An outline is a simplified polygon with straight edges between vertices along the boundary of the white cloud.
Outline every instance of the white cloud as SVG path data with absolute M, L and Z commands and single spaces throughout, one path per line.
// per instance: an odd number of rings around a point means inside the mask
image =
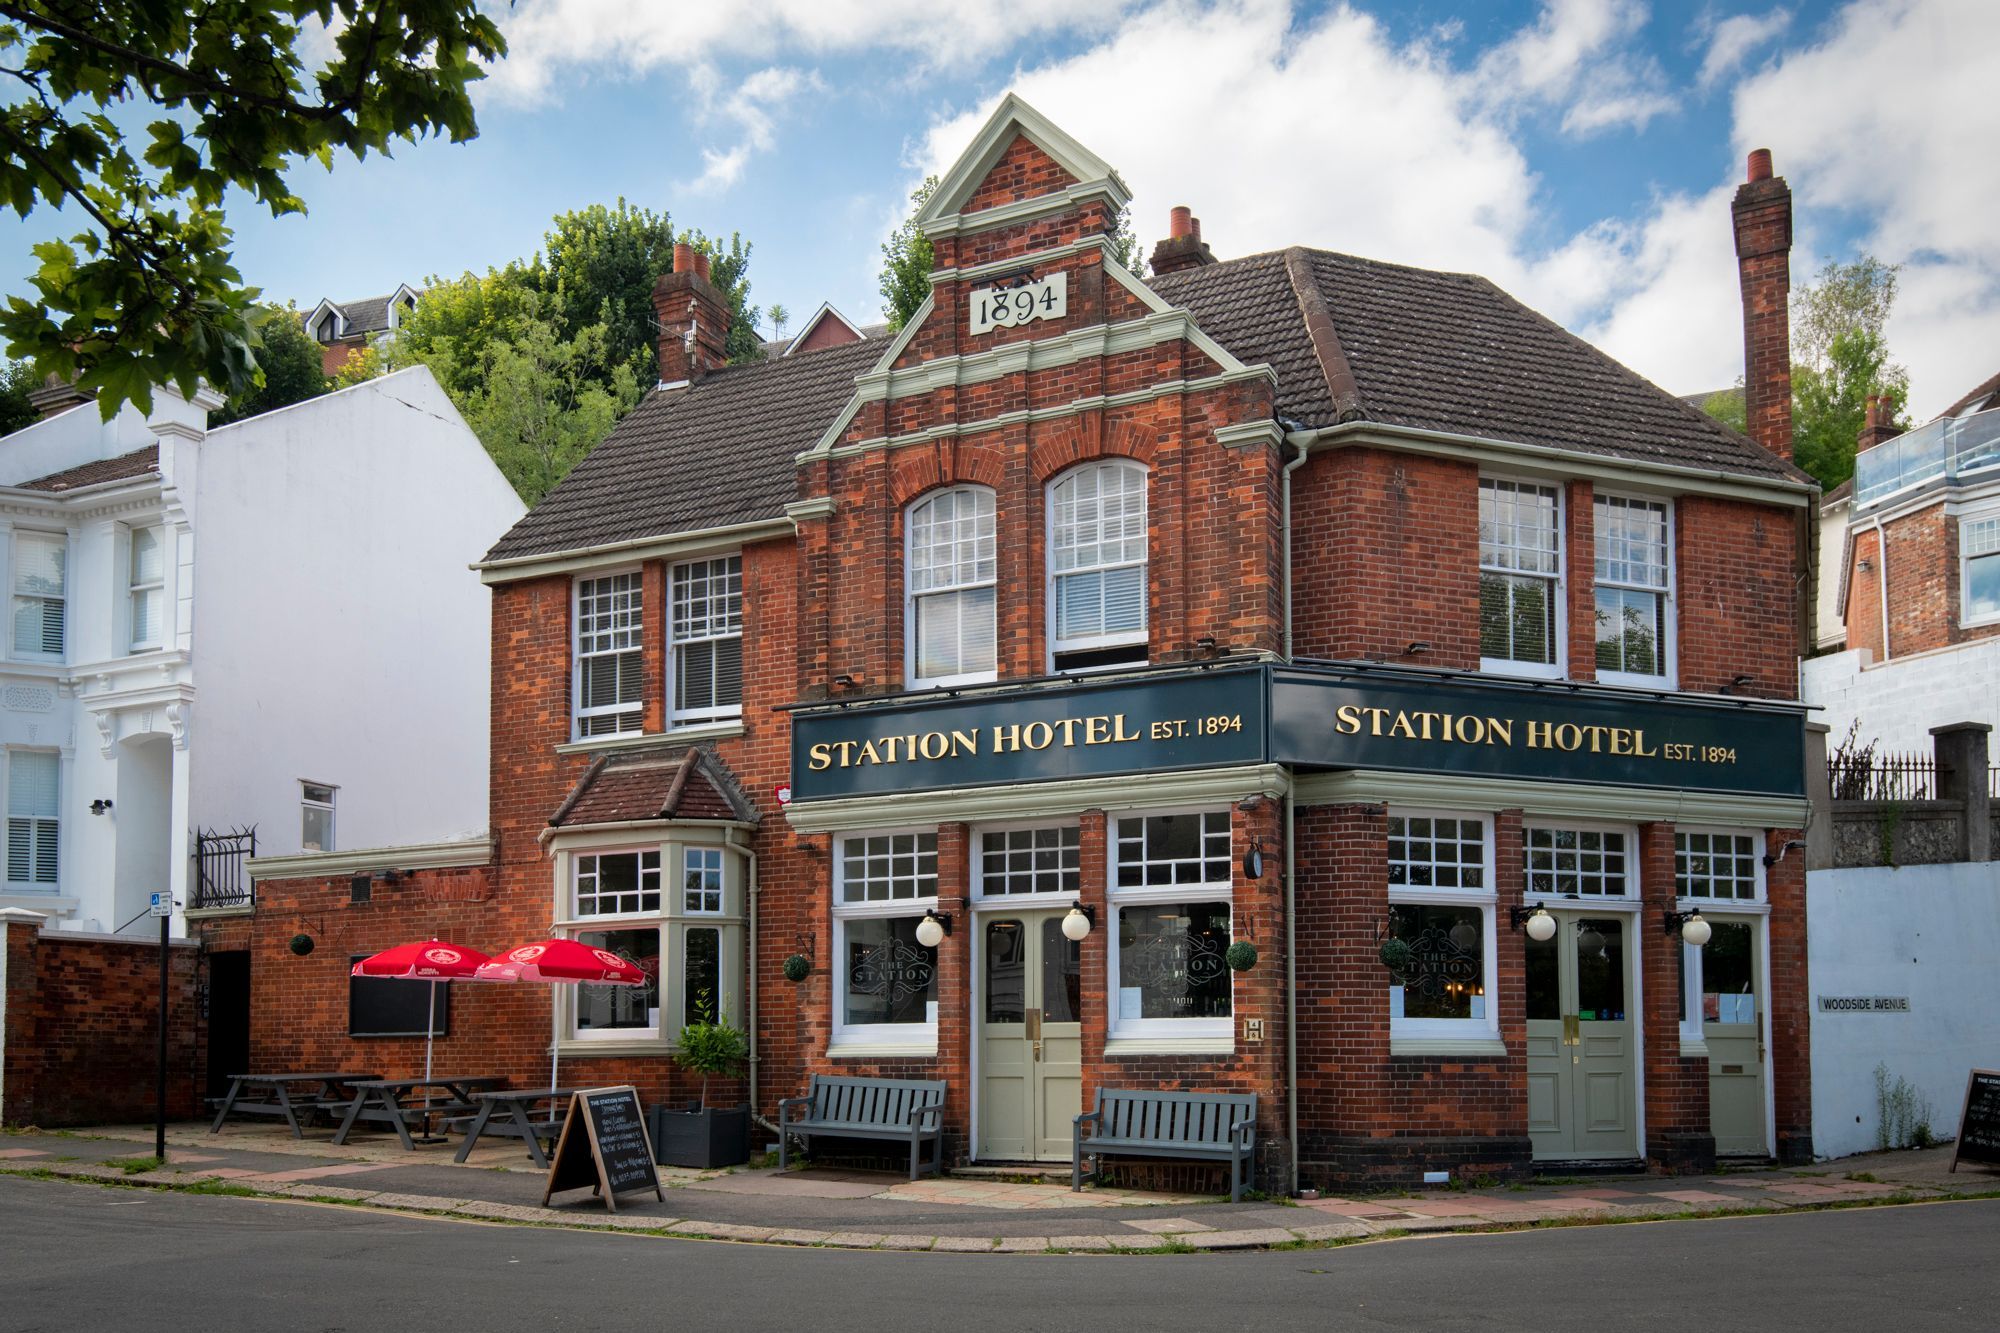
M 1788 8 L 1775 8 L 1763 14 L 1744 14 L 1716 20 L 1711 16 L 1699 25 L 1706 42 L 1706 49 L 1697 77 L 1697 87 L 1707 92 L 1737 70 L 1756 52 L 1769 45 L 1789 28 L 1793 16 Z
M 1546 104 L 1563 107 L 1562 131 L 1580 137 L 1622 126 L 1643 129 L 1652 118 L 1675 109 L 1663 72 L 1652 58 L 1629 49 L 1648 20 L 1648 9 L 1640 0 L 1546 0 L 1536 22 L 1489 50 L 1480 57 L 1472 75 L 1487 103 L 1496 106 Z
M 753 154 L 770 151 L 776 141 L 776 118 L 799 94 L 824 91 L 825 86 L 817 72 L 774 66 L 758 70 L 733 87 L 725 87 L 718 70 L 705 64 L 690 72 L 689 85 L 698 100 L 696 118 L 702 125 L 723 125 L 733 131 L 736 141 L 727 148 L 703 147 L 703 173 L 680 187 L 696 193 L 716 193 L 736 184 Z

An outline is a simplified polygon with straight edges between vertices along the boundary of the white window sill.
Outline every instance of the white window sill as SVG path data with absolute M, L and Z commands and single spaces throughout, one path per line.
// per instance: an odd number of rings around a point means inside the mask
M 623 733 L 613 736 L 593 737 L 559 744 L 554 749 L 560 754 L 595 753 L 666 745 L 703 740 L 722 739 L 743 735 L 744 727 L 740 719 L 683 725 L 660 732 Z
M 1675 689 L 1674 683 L 1667 676 L 1652 676 L 1608 670 L 1599 670 L 1596 674 L 1596 683 L 1632 688 L 1671 691 Z
M 1143 1037 L 1111 1038 L 1106 1041 L 1103 1052 L 1105 1058 L 1184 1055 L 1233 1055 L 1235 1050 L 1233 1037 Z
M 1679 1056 L 1683 1059 L 1706 1059 L 1711 1055 L 1704 1039 L 1691 1039 L 1683 1035 L 1679 1042 Z
M 1480 1037 L 1400 1036 L 1391 1034 L 1390 1055 L 1394 1057 L 1456 1057 L 1483 1058 L 1506 1057 L 1508 1051 L 1504 1041 L 1497 1037 Z
M 668 1054 L 672 1048 L 671 1040 L 657 1035 L 640 1035 L 616 1040 L 580 1040 L 574 1037 L 563 1038 L 558 1044 L 559 1055 L 565 1059 L 576 1057 L 597 1057 Z
M 915 1042 L 835 1041 L 829 1044 L 826 1054 L 831 1059 L 935 1059 L 939 1051 L 934 1033 L 927 1041 Z
M 1554 665 L 1482 658 L 1480 664 L 1480 673 L 1509 677 L 1544 680 L 1558 680 L 1563 678 L 1563 667 L 1559 664 Z

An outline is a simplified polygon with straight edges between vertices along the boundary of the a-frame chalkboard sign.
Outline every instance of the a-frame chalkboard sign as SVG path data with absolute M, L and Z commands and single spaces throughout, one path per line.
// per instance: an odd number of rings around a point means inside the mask
M 1960 1161 L 1976 1162 L 2000 1167 L 2000 1070 L 1973 1069 L 1970 1073 L 1965 1101 L 1950 1170 L 1955 1172 Z
M 542 1205 L 546 1207 L 553 1193 L 590 1186 L 615 1213 L 617 1194 L 652 1188 L 662 1202 L 664 1198 L 637 1090 L 631 1085 L 578 1090 L 573 1094 L 548 1174 Z

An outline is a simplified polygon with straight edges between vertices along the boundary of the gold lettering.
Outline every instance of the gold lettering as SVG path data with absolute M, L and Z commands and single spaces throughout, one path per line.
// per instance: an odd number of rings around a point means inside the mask
M 1038 721 L 1026 724 L 1022 730 L 1022 743 L 1025 748 L 1037 750 L 1047 749 L 1053 741 L 1053 730 L 1048 723 Z M 1039 733 L 1039 740 L 1035 739 Z
M 1426 741 L 1432 740 L 1431 726 L 1433 719 L 1439 715 L 1428 712 L 1422 712 L 1417 715 L 1421 721 L 1421 738 Z
M 1486 741 L 1486 730 L 1484 722 L 1476 716 L 1459 716 L 1454 719 L 1449 719 L 1453 724 L 1453 737 L 1462 744 L 1480 744 Z
M 1488 736 L 1487 743 L 1492 744 L 1496 742 L 1510 747 L 1514 744 L 1513 735 L 1513 720 L 1490 717 L 1485 720 Z
M 974 755 L 979 753 L 977 730 L 962 730 L 954 729 L 951 733 L 951 757 L 957 757 L 961 750 Z
M 1126 716 L 1121 713 L 1114 716 L 1115 733 L 1113 739 L 1120 742 L 1131 741 L 1139 739 L 1143 733 L 1137 730 L 1128 731 Z
M 883 738 L 879 741 L 883 757 L 882 762 L 893 764 L 898 762 L 897 743 L 901 738 L 892 736 Z
M 1382 721 L 1389 711 L 1385 708 L 1372 706 L 1362 710 L 1369 714 L 1371 721 L 1371 735 L 1380 737 L 1383 733 Z
M 1554 724 L 1532 720 L 1528 722 L 1527 742 L 1528 748 L 1553 748 L 1553 734 Z
M 821 771 L 829 767 L 832 762 L 830 747 L 824 742 L 812 745 L 809 752 L 809 770 L 814 771 Z
M 921 757 L 927 760 L 934 760 L 944 757 L 949 749 L 949 741 L 943 732 L 927 732 L 921 737 L 920 746 Z
M 994 724 L 994 753 L 998 754 L 1010 750 L 1017 750 L 1021 748 L 1021 726 L 1017 724 Z
M 878 764 L 884 762 L 873 741 L 862 742 L 858 763 L 871 764 Z
M 1572 723 L 1563 723 L 1554 728 L 1554 736 L 1556 747 L 1568 751 L 1574 751 L 1580 748 L 1583 742 L 1582 728 Z
M 1393 737 L 1399 735 L 1411 739 L 1415 739 L 1415 733 L 1406 714 L 1399 709 L 1388 733 Z
M 1633 733 L 1634 755 L 1651 758 L 1658 757 L 1659 751 L 1657 747 L 1650 750 L 1646 748 L 1643 729 L 1635 729 Z
M 1352 735 L 1359 732 L 1361 725 L 1359 711 L 1354 705 L 1342 705 L 1336 709 L 1336 733 L 1344 735 Z
M 853 762 L 852 754 L 857 747 L 854 741 L 842 741 L 837 743 L 840 754 L 839 766 L 843 768 L 851 766 Z
M 1633 752 L 1631 746 L 1632 732 L 1625 728 L 1610 728 L 1610 753 L 1615 756 L 1630 756 Z
M 1109 718 L 1099 715 L 1086 719 L 1085 738 L 1085 745 L 1096 745 L 1106 743 L 1110 738 Z
M 1079 720 L 1075 718 L 1065 718 L 1058 721 L 1056 725 L 1060 732 L 1061 737 L 1060 744 L 1065 748 L 1070 748 L 1074 746 L 1074 732 Z

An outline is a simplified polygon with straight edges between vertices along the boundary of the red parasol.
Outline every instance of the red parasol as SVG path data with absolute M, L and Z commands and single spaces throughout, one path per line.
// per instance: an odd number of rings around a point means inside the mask
M 510 949 L 479 966 L 472 978 L 483 981 L 535 981 L 554 984 L 582 984 L 638 986 L 647 984 L 649 978 L 641 967 L 613 952 L 563 938 L 552 938 Z M 559 1059 L 559 1037 L 552 1032 L 551 1093 L 556 1090 Z
M 351 969 L 351 976 L 364 977 L 428 980 L 431 984 L 429 1009 L 427 1013 L 425 1079 L 431 1078 L 436 986 L 438 980 L 471 979 L 489 957 L 473 949 L 433 938 L 425 941 L 400 945 L 356 962 Z

